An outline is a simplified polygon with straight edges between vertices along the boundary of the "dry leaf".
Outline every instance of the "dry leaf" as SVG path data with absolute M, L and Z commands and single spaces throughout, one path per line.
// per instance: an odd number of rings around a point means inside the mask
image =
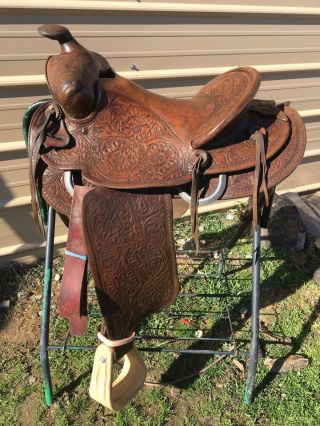
M 181 390 L 177 388 L 173 387 L 170 390 L 170 395 L 175 398 L 178 398 L 180 396 L 181 392 Z
M 264 364 L 269 368 L 270 372 L 279 372 L 281 373 L 291 371 L 298 371 L 305 368 L 309 365 L 309 359 L 301 355 L 289 355 L 284 357 L 274 358 L 266 358 Z
M 31 375 L 28 377 L 28 381 L 30 385 L 34 384 L 36 382 L 37 378 L 35 376 Z
M 244 367 L 242 363 L 235 358 L 232 361 L 233 364 L 242 372 L 244 371 Z

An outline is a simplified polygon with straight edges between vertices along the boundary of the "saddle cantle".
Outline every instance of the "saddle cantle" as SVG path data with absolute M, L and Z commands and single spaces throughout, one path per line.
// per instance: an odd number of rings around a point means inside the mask
M 254 68 L 239 67 L 217 77 L 204 86 L 192 99 L 184 100 L 168 98 L 148 91 L 117 74 L 101 55 L 87 50 L 77 42 L 66 28 L 56 25 L 45 25 L 39 28 L 40 35 L 59 41 L 61 52 L 47 59 L 46 76 L 53 99 L 42 103 L 33 115 L 30 123 L 28 145 L 34 218 L 41 226 L 40 203 L 42 199 L 57 210 L 66 222 L 70 221 L 64 277 L 60 298 L 60 313 L 69 319 L 71 332 L 82 335 L 86 326 L 85 286 L 86 260 L 90 265 L 103 318 L 100 337 L 103 342 L 96 355 L 90 390 L 92 397 L 112 409 L 120 410 L 143 384 L 145 369 L 133 343 L 135 329 L 142 319 L 172 303 L 177 296 L 178 284 L 172 230 L 172 221 L 177 195 L 184 190 L 191 192 L 191 208 L 193 233 L 198 243 L 197 212 L 199 197 L 215 194 L 222 175 L 224 186 L 215 198 L 234 198 L 253 195 L 253 223 L 257 224 L 257 196 L 262 191 L 268 204 L 268 189 L 277 185 L 297 167 L 304 153 L 306 138 L 303 121 L 291 107 L 253 99 L 260 85 L 260 76 Z M 112 385 L 112 363 L 125 355 L 125 366 L 122 374 Z M 66 172 L 72 171 L 74 194 L 66 187 Z M 101 359 L 109 360 L 108 367 L 99 364 Z M 140 372 L 139 379 L 132 373 L 133 369 Z M 106 380 L 100 378 L 101 374 L 108 376 Z

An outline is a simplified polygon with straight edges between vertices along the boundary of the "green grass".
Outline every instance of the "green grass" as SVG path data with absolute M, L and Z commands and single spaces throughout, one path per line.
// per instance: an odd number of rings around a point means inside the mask
M 243 401 L 248 359 L 239 358 L 246 371 L 240 371 L 228 356 L 214 364 L 216 357 L 143 352 L 150 382 L 169 382 L 201 370 L 211 365 L 205 372 L 171 386 L 148 385 L 143 388 L 131 404 L 118 413 L 112 413 L 89 398 L 88 391 L 94 352 L 70 351 L 51 351 L 50 358 L 55 397 L 55 403 L 49 408 L 44 406 L 38 348 L 41 301 L 32 297 L 41 293 L 43 266 L 41 262 L 31 267 L 13 266 L 1 272 L 0 287 L 1 299 L 11 299 L 10 313 L 1 312 L 0 335 L 0 425 L 120 425 L 186 425 L 274 425 L 279 426 L 318 425 L 320 416 L 320 326 L 319 313 L 320 287 L 311 280 L 313 272 L 319 265 L 320 256 L 309 243 L 303 253 L 279 255 L 272 250 L 263 250 L 261 296 L 261 318 L 273 333 L 291 337 L 292 345 L 268 343 L 268 338 L 262 334 L 264 356 L 275 357 L 293 353 L 303 354 L 309 358 L 310 365 L 302 371 L 271 375 L 260 358 L 257 377 L 257 393 L 253 405 L 247 406 Z M 226 303 L 215 299 L 180 299 L 169 310 L 174 313 L 190 311 L 215 311 L 216 315 L 169 317 L 163 313 L 152 316 L 139 327 L 139 331 L 168 335 L 193 336 L 197 330 L 202 330 L 204 336 L 223 335 L 228 331 L 227 322 L 218 316 L 226 310 Z M 247 339 L 250 333 L 251 244 L 249 236 L 245 235 L 230 254 L 225 268 L 230 273 L 228 285 L 235 297 L 227 300 L 237 339 Z M 203 215 L 201 219 L 202 234 L 208 248 L 218 249 L 234 230 L 241 211 L 234 209 L 234 220 L 227 220 L 227 213 Z M 199 274 L 197 279 L 182 279 L 184 291 L 205 293 L 226 291 L 225 279 L 213 279 L 217 269 L 216 261 L 196 266 Z M 57 316 L 57 283 L 53 283 L 51 342 L 61 342 L 67 331 L 67 324 Z M 175 239 L 180 241 L 190 239 L 189 222 L 181 221 L 175 225 Z M 174 342 L 167 345 L 178 347 L 209 347 L 208 343 L 195 344 Z M 71 343 L 95 344 L 95 338 L 71 339 Z M 93 335 L 99 323 L 99 318 L 90 318 L 90 328 Z M 62 272 L 62 258 L 55 258 L 55 272 Z M 180 266 L 180 273 L 189 273 L 196 267 Z M 230 343 L 223 343 L 219 349 L 230 349 Z M 247 350 L 247 344 L 239 343 L 239 350 Z M 10 337 L 5 330 L 13 330 Z M 162 342 L 150 342 L 156 346 Z

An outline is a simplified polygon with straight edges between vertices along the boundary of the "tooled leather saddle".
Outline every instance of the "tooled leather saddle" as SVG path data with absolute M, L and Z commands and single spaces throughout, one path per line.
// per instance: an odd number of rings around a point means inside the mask
M 190 192 L 192 227 L 198 250 L 197 208 L 203 196 L 222 199 L 253 196 L 253 226 L 257 225 L 257 197 L 262 191 L 268 203 L 268 190 L 284 180 L 296 168 L 303 156 L 306 140 L 304 125 L 297 112 L 292 107 L 253 99 L 260 85 L 260 76 L 255 69 L 248 67 L 236 68 L 210 81 L 192 99 L 184 100 L 167 98 L 146 90 L 117 74 L 103 57 L 86 49 L 77 42 L 66 28 L 58 25 L 45 25 L 39 28 L 40 35 L 59 41 L 61 52 L 47 60 L 46 69 L 47 80 L 53 99 L 39 103 L 33 110 L 29 128 L 28 145 L 33 211 L 38 228 L 43 229 L 42 211 L 50 204 L 61 215 L 69 227 L 64 273 L 60 296 L 60 314 L 69 319 L 71 333 L 78 335 L 84 334 L 87 322 L 85 298 L 87 260 L 90 265 L 102 314 L 101 338 L 112 351 L 114 361 L 133 350 L 134 329 L 145 317 L 171 304 L 175 299 L 179 290 L 172 230 L 173 211 L 179 216 L 178 193 Z

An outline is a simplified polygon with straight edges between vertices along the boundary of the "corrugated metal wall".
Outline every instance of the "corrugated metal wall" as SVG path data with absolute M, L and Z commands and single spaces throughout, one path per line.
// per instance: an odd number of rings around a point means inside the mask
M 307 152 L 302 165 L 280 188 L 298 190 L 319 187 L 320 125 L 320 11 L 319 0 L 305 0 L 302 8 L 299 0 L 284 0 L 280 6 L 277 0 L 245 0 L 246 7 L 241 0 L 215 2 L 204 0 L 199 4 L 187 0 L 179 1 L 109 1 L 59 0 L 42 2 L 38 1 L 11 1 L 5 2 L 0 0 L 0 216 L 0 250 L 1 262 L 42 254 L 41 240 L 35 234 L 31 216 L 26 152 L 21 129 L 21 121 L 24 110 L 30 103 L 49 95 L 43 74 L 46 57 L 59 50 L 57 44 L 38 36 L 37 27 L 44 23 L 58 23 L 68 26 L 83 45 L 106 56 L 114 68 L 150 90 L 173 97 L 186 98 L 191 96 L 213 76 L 238 65 L 254 65 L 262 74 L 262 84 L 257 97 L 266 99 L 291 100 L 293 105 L 304 117 L 308 134 Z M 65 227 L 60 223 L 57 228 L 58 233 L 57 242 L 62 246 L 65 240 Z

